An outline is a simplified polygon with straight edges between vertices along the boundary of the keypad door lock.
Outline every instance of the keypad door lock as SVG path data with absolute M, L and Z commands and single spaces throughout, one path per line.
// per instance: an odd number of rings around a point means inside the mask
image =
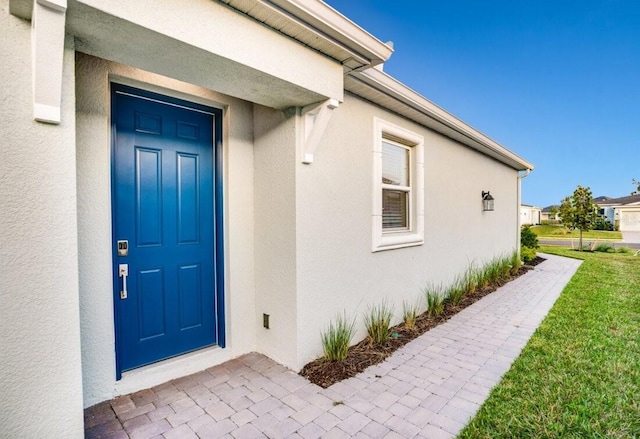
M 118 240 L 117 243 L 117 253 L 119 257 L 129 256 L 128 255 L 128 240 Z

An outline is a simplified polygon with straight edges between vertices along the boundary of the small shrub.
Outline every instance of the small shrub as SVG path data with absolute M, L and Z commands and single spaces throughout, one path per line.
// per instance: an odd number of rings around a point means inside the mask
M 423 289 L 423 293 L 427 304 L 427 315 L 432 316 L 439 316 L 444 310 L 444 306 L 446 298 L 444 289 L 441 285 L 437 285 L 431 284 Z
M 607 243 L 599 243 L 601 244 L 597 244 L 594 248 L 593 251 L 597 252 L 614 253 L 615 253 L 615 249 L 611 244 Z
M 631 251 L 631 249 L 627 247 L 619 247 L 614 250 L 618 253 L 622 253 L 623 254 L 630 253 Z
M 521 250 L 521 256 L 524 263 L 529 263 L 533 262 L 536 258 L 536 253 L 535 249 L 527 247 L 522 247 Z
M 510 257 L 511 275 L 514 276 L 517 274 L 522 265 L 522 261 L 519 256 L 517 251 L 513 251 Z
M 322 341 L 325 358 L 330 361 L 345 361 L 351 341 L 355 331 L 355 319 L 348 320 L 344 311 L 343 314 L 337 316 L 335 324 L 331 322 L 328 329 L 322 333 Z
M 406 301 L 403 301 L 403 321 L 406 328 L 410 330 L 414 329 L 417 317 L 419 313 L 420 308 L 421 304 L 419 299 L 413 302 L 415 303 L 410 303 Z
M 499 262 L 500 280 L 507 280 L 510 278 L 512 265 L 511 267 L 511 261 L 509 257 L 503 257 L 498 259 Z
M 502 270 L 501 266 L 501 262 L 499 258 L 494 258 L 486 265 L 485 270 L 486 277 L 489 283 L 494 284 L 492 283 L 497 283 L 500 279 Z
M 371 307 L 365 317 L 365 323 L 368 335 L 375 344 L 383 344 L 387 342 L 389 337 L 389 331 L 391 320 L 393 313 L 393 308 L 384 300 L 380 305 Z
M 461 286 L 466 294 L 474 294 L 479 284 L 479 280 L 480 278 L 479 274 L 479 270 L 475 268 L 472 263 L 467 269 L 461 280 Z
M 460 278 L 457 278 L 453 283 L 448 289 L 446 293 L 446 297 L 450 300 L 452 304 L 456 306 L 460 304 L 465 295 L 464 282 L 464 277 Z
M 538 236 L 531 230 L 530 225 L 523 225 L 521 231 L 521 245 L 524 246 L 535 249 L 539 247 Z

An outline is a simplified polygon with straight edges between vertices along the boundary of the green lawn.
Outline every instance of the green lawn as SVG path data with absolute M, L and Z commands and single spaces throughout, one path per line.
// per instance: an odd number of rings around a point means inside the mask
M 548 239 L 579 239 L 579 231 L 575 230 L 569 231 L 564 227 L 556 225 L 542 225 L 538 226 L 532 226 L 531 229 L 539 238 Z M 622 235 L 621 232 L 607 231 L 587 231 L 583 233 L 583 239 L 618 240 L 622 239 Z
M 475 418 L 459 435 L 463 438 L 640 438 L 640 256 L 633 257 L 633 253 L 621 254 L 579 252 L 555 247 L 543 247 L 541 251 L 584 259 L 583 263 L 535 334 L 499 384 L 495 387 Z

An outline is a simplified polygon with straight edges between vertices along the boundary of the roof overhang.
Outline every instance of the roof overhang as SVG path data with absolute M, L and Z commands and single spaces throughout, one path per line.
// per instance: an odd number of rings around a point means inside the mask
M 385 62 L 393 50 L 321 1 L 313 0 L 244 0 L 192 1 L 170 0 L 159 2 L 152 0 L 137 0 L 133 2 L 115 2 L 111 0 L 10 0 L 9 7 L 12 14 L 31 21 L 37 8 L 48 11 L 62 1 L 65 6 L 55 18 L 55 47 L 49 42 L 53 25 L 33 23 L 36 31 L 32 44 L 40 48 L 41 58 L 35 60 L 38 66 L 55 57 L 57 77 L 61 77 L 63 41 L 60 37 L 66 34 L 75 40 L 75 50 L 215 90 L 225 94 L 277 109 L 306 106 L 329 100 L 343 101 L 345 71 L 370 67 Z M 61 93 L 60 80 L 50 80 L 44 67 L 34 73 L 34 86 L 53 103 L 47 107 L 54 109 Z
M 348 74 L 345 79 L 345 89 L 354 94 L 414 121 L 495 159 L 511 168 L 521 171 L 534 169 L 533 165 L 459 119 L 449 113 L 379 69 L 373 68 Z
M 359 26 L 322 1 L 314 0 L 219 0 L 233 8 L 262 23 L 343 64 L 345 71 L 355 70 L 372 67 L 384 63 L 391 55 L 393 51 L 391 46 L 382 42 Z

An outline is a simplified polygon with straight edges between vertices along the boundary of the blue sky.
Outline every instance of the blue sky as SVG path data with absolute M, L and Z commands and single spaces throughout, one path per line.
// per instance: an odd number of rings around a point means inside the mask
M 537 168 L 523 181 L 522 202 L 543 207 L 560 202 L 563 197 L 571 194 L 577 185 L 590 186 L 594 196 L 624 197 L 633 190 L 631 178 L 640 179 L 640 0 L 431 0 L 391 2 L 387 0 L 327 0 L 326 2 L 382 41 L 393 41 L 395 51 L 385 66 L 385 71 L 443 108 L 534 164 Z

